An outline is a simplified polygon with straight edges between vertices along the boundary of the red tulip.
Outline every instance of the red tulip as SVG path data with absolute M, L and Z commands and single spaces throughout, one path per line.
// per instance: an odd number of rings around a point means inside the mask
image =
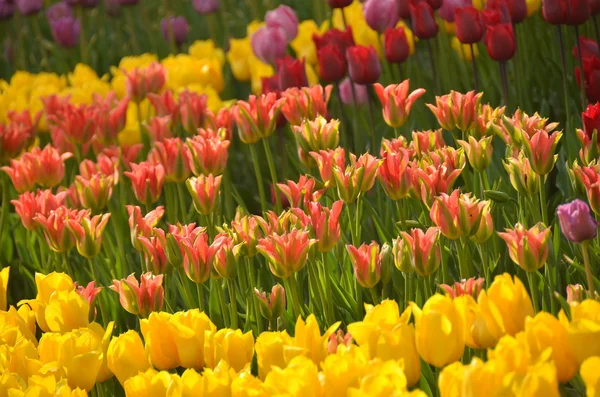
M 567 19 L 567 6 L 566 0 L 542 0 L 542 13 L 544 18 L 548 23 L 556 25 L 565 24 Z
M 394 27 L 398 21 L 398 13 L 396 0 L 367 0 L 364 5 L 364 9 L 363 10 L 365 19 L 367 23 L 372 29 L 381 34 L 388 28 Z
M 428 39 L 434 37 L 438 31 L 438 26 L 435 20 L 433 9 L 428 3 L 423 1 L 411 6 L 411 16 L 413 24 L 413 29 L 416 36 L 420 39 Z
M 485 9 L 481 11 L 481 15 L 483 23 L 485 27 L 499 24 L 503 23 L 503 17 L 501 13 L 498 9 Z
M 330 7 L 333 8 L 344 8 L 352 4 L 353 0 L 327 0 Z
M 326 82 L 337 82 L 345 77 L 347 69 L 346 60 L 343 53 L 342 55 L 339 48 L 333 44 L 328 44 L 317 50 L 317 57 L 319 68 L 321 78 Z
M 568 4 L 567 5 L 567 13 L 566 24 L 575 26 L 580 25 L 586 22 L 591 16 L 590 12 L 590 8 L 588 0 L 566 0 Z
M 506 1 L 512 22 L 516 24 L 522 22 L 527 16 L 527 4 L 525 0 L 508 0 Z
M 426 1 L 430 7 L 434 10 L 437 10 L 441 8 L 443 4 L 444 0 L 426 0 Z
M 346 57 L 348 61 L 348 68 L 350 77 L 354 83 L 366 85 L 377 82 L 381 73 L 381 67 L 376 50 L 371 46 L 367 47 L 358 45 L 347 49 L 346 53 Z
M 591 16 L 595 16 L 600 13 L 600 0 L 589 0 L 589 4 L 590 12 Z
M 593 133 L 596 129 L 600 135 L 600 104 L 597 103 L 593 105 L 592 104 L 588 105 L 586 109 L 582 114 L 582 118 L 584 126 L 584 131 L 588 139 L 592 139 Z
M 276 73 L 275 75 L 268 77 L 262 77 L 261 80 L 262 91 L 261 92 L 263 95 L 271 93 L 279 94 L 280 93 L 279 84 L 279 77 Z
M 584 36 L 579 36 L 579 42 L 581 50 L 582 58 L 587 58 L 595 56 L 600 56 L 600 53 L 597 42 Z M 579 53 L 577 45 L 576 44 L 573 48 L 573 56 L 578 59 Z
M 401 19 L 410 19 L 410 0 L 396 0 L 398 13 L 398 17 Z
M 332 44 L 338 48 L 342 54 L 346 54 L 347 48 L 355 45 L 352 33 L 351 27 L 347 27 L 345 31 L 343 31 L 336 29 L 331 29 L 329 30 L 321 36 L 313 35 L 313 40 L 317 49 L 320 49 L 329 44 Z
M 280 90 L 283 91 L 289 88 L 295 87 L 299 88 L 308 86 L 308 82 L 306 74 L 305 64 L 304 60 L 298 60 L 288 56 L 276 61 L 277 68 L 278 84 Z
M 593 103 L 600 101 L 600 58 L 596 56 L 583 59 L 583 83 L 585 87 L 586 95 L 588 100 Z M 582 85 L 581 72 L 578 66 L 575 70 L 576 79 L 579 85 Z
M 506 61 L 512 58 L 515 52 L 515 40 L 512 25 L 507 23 L 505 24 L 501 24 L 489 26 L 487 27 L 486 38 L 486 44 L 489 56 L 496 61 Z
M 393 63 L 403 63 L 407 59 L 410 54 L 410 47 L 403 27 L 399 27 L 397 28 L 389 28 L 385 30 L 384 37 L 384 44 L 385 56 L 388 62 Z
M 469 6 L 469 7 L 460 8 L 456 9 L 455 16 L 456 35 L 460 42 L 466 44 L 473 44 L 478 42 L 482 39 L 484 31 L 484 27 L 481 15 L 477 9 Z

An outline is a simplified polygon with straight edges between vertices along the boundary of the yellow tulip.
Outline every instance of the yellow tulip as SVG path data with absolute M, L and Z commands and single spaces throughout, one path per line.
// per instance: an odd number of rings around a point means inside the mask
M 375 360 L 370 363 L 370 373 L 361 380 L 359 390 L 351 390 L 349 396 L 370 396 L 385 397 L 393 395 L 399 395 L 406 390 L 407 385 L 405 376 L 401 366 L 398 362 L 392 360 L 386 361 Z
M 77 63 L 72 73 L 68 73 L 68 79 L 71 86 L 82 86 L 86 83 L 93 80 L 98 80 L 99 78 L 96 72 L 89 66 L 85 64 Z
M 203 372 L 203 396 L 227 397 L 230 396 L 231 390 L 231 384 L 236 375 L 236 371 L 232 368 L 229 365 L 224 359 L 213 369 L 206 368 Z
M 559 393 L 559 386 L 557 378 L 557 371 L 553 362 L 542 361 L 529 368 L 528 372 L 521 382 L 516 384 L 514 395 L 518 397 L 540 396 L 549 397 L 558 397 L 562 394 Z
M 317 367 L 313 361 L 303 356 L 298 356 L 291 360 L 287 367 L 284 369 L 277 367 L 273 367 L 271 372 L 267 376 L 264 383 L 268 390 L 270 395 L 285 395 L 291 397 L 296 397 L 313 396 L 318 397 L 322 395 L 322 387 L 319 380 L 319 376 Z
M 281 332 L 264 332 L 260 334 L 256 340 L 255 348 L 256 350 L 259 374 L 260 378 L 264 380 L 274 365 L 281 368 L 285 367 L 284 351 L 284 347 L 292 345 L 292 338 L 288 335 L 286 331 Z
M 155 111 L 148 99 L 144 99 L 138 106 L 131 101 L 128 105 L 126 119 L 126 124 L 123 130 L 119 133 L 118 138 L 119 144 L 122 146 L 130 146 L 141 142 L 140 124 L 138 118 L 141 116 L 142 125 L 155 116 Z M 138 114 L 138 107 L 139 105 L 139 110 L 140 114 Z
M 138 333 L 132 330 L 122 334 L 117 337 L 113 337 L 109 345 L 107 353 L 107 364 L 109 369 L 115 374 L 121 385 L 124 385 L 125 381 L 141 372 L 145 371 L 150 368 L 150 364 L 145 352 L 143 343 Z
M 67 332 L 78 328 L 85 327 L 89 324 L 89 304 L 87 300 L 83 298 L 75 291 L 57 291 L 52 295 L 44 313 L 46 322 L 50 331 L 55 332 Z
M 266 388 L 261 380 L 253 376 L 249 372 L 241 371 L 233 381 L 231 385 L 231 397 L 259 397 L 268 396 Z
M 499 340 L 494 349 L 488 351 L 488 360 L 494 360 L 502 362 L 508 372 L 511 372 L 520 377 L 524 377 L 527 373 L 528 369 L 532 362 L 532 358 L 527 343 L 527 339 L 525 333 L 518 333 L 515 337 L 508 335 L 504 336 Z
M 422 310 L 414 303 L 412 305 L 415 318 L 416 338 L 416 344 L 418 352 L 424 361 L 437 367 L 441 368 L 450 363 L 458 360 L 462 357 L 465 345 L 463 323 L 458 310 L 451 298 L 437 294 L 427 300 Z
M 454 22 L 450 22 L 442 19 L 443 27 L 446 33 L 450 35 L 454 35 L 455 33 L 455 24 Z
M 578 304 L 571 305 L 571 319 L 570 323 L 563 312 L 559 313 L 559 318 L 561 322 L 567 329 L 569 340 L 578 362 L 580 365 L 588 358 L 594 356 L 600 356 L 600 302 L 588 299 Z
M 251 87 L 253 94 L 258 95 L 262 94 L 262 78 L 274 76 L 275 72 L 274 68 L 270 65 L 264 63 L 257 58 L 253 56 L 248 59 L 250 71 L 251 79 Z
M 284 357 L 288 363 L 294 356 L 303 355 L 311 359 L 317 366 L 325 359 L 328 354 L 327 350 L 329 337 L 337 330 L 341 322 L 335 323 L 321 335 L 318 323 L 313 313 L 307 317 L 306 323 L 300 316 L 297 321 L 295 328 L 295 335 L 293 339 L 292 346 L 286 346 L 284 349 Z
M 487 2 L 487 0 L 474 0 L 473 3 L 473 7 L 474 7 L 480 11 L 483 10 Z
M 0 312 L 0 343 L 13 347 L 20 339 L 24 338 L 37 345 L 37 341 L 35 335 L 35 327 L 33 333 L 32 331 L 27 323 L 19 314 L 15 308 L 11 306 L 7 312 Z M 35 326 L 35 318 L 34 320 L 34 328 Z M 27 307 L 26 305 L 21 307 Z
M 5 311 L 7 310 L 7 291 L 8 283 L 9 279 L 10 267 L 5 267 L 0 272 L 0 310 Z
M 542 5 L 542 0 L 526 0 L 527 8 L 527 16 L 531 16 L 539 11 Z
M 216 46 L 213 40 L 195 40 L 189 47 L 188 51 L 191 56 L 198 59 L 212 59 L 217 61 L 222 68 L 224 66 L 225 56 L 222 49 L 217 47 Z
M 60 75 L 53 73 L 42 72 L 35 75 L 31 82 L 30 86 L 27 88 L 31 89 L 37 86 L 46 85 L 51 85 L 55 86 L 58 91 L 67 87 L 67 80 L 65 76 Z
M 193 369 L 188 369 L 183 373 L 181 377 L 182 389 L 182 397 L 194 397 L 203 395 L 203 379 L 201 375 Z
M 114 327 L 114 322 L 110 321 L 105 331 L 99 323 L 91 323 L 88 327 L 93 334 L 95 338 L 89 338 L 89 342 L 93 343 L 93 348 L 101 351 L 103 358 L 102 364 L 97 376 L 96 383 L 101 383 L 113 377 L 112 373 L 108 367 L 107 354 Z
M 15 391 L 16 390 L 22 390 L 26 387 L 26 383 L 17 375 L 8 371 L 4 371 L 0 377 L 0 396 L 9 396 L 9 390 Z
M 462 396 L 501 396 L 506 395 L 504 381 L 506 374 L 501 363 L 494 361 L 483 362 L 478 358 L 473 358 L 472 362 L 465 367 L 463 382 Z
M 216 333 L 216 327 L 204 312 L 200 312 L 197 308 L 184 312 L 175 313 L 168 322 L 172 329 L 172 333 L 180 360 L 181 366 L 185 368 L 194 368 L 200 370 L 204 367 L 204 360 L 203 351 L 205 340 L 205 332 Z
M 462 393 L 466 369 L 461 362 L 455 362 L 445 367 L 441 372 L 439 376 L 438 385 L 441 397 L 462 397 Z
M 236 80 L 243 82 L 250 81 L 251 76 L 250 63 L 250 59 L 254 57 L 249 37 L 239 39 L 230 39 L 229 45 L 229 49 L 226 55 L 227 60 L 231 68 L 232 73 Z
M 461 295 L 454 299 L 455 304 L 461 316 L 463 324 L 465 339 L 465 344 L 472 348 L 480 348 L 473 338 L 472 333 L 472 329 L 476 319 L 477 315 L 478 307 L 476 302 L 471 295 Z
M 359 0 L 354 0 L 351 5 L 342 9 L 333 9 L 333 27 L 344 31 L 345 27 L 344 19 L 342 13 L 343 11 L 347 24 L 349 25 L 354 29 L 356 23 L 363 22 L 364 20 L 364 16 L 362 8 L 362 4 Z M 329 21 L 327 21 L 327 26 L 329 29 Z
M 333 354 L 328 356 L 324 361 L 321 366 L 324 377 L 324 388 L 326 397 L 342 396 L 347 395 L 349 388 L 355 388 L 359 387 L 359 381 L 368 370 L 368 356 L 359 349 L 352 349 L 352 353 L 340 354 Z
M 544 312 L 540 312 L 533 318 L 528 318 L 525 327 L 525 333 L 530 352 L 534 360 L 538 358 L 546 349 L 552 348 L 552 359 L 556 366 L 556 370 L 559 381 L 563 383 L 567 382 L 576 374 L 579 367 L 574 352 L 569 344 L 569 340 L 567 332 L 564 326 L 555 317 L 548 313 Z
M 206 333 L 205 338 L 204 354 L 205 358 L 205 367 L 214 368 L 222 360 L 226 361 L 231 368 L 238 372 L 251 363 L 254 352 L 254 338 L 251 331 L 244 334 L 241 330 L 222 329 L 214 333 Z
M 377 52 L 380 59 L 382 59 L 384 54 L 383 55 L 382 41 L 379 35 L 375 30 L 371 29 L 367 23 L 363 20 L 355 22 L 352 26 L 352 31 L 354 40 L 357 45 L 371 46 L 374 47 Z
M 165 67 L 168 78 L 165 87 L 175 90 L 194 84 L 209 86 L 213 87 L 217 92 L 221 92 L 224 87 L 224 82 L 221 65 L 218 60 L 212 59 L 198 59 L 182 53 L 177 55 L 171 55 L 162 61 L 162 65 Z
M 140 326 L 143 337 L 144 337 L 146 353 L 154 367 L 160 370 L 167 370 L 180 366 L 180 360 L 173 330 L 169 325 L 172 315 L 166 312 L 152 312 L 148 319 L 144 319 L 140 320 Z
M 129 397 L 138 397 L 155 396 L 160 397 L 164 396 L 175 397 L 181 396 L 182 392 L 182 382 L 178 375 L 169 373 L 165 371 L 158 372 L 154 369 L 150 369 L 145 372 L 142 372 L 126 381 L 124 385 L 125 394 Z
M 479 50 L 477 44 L 473 44 L 473 51 L 471 51 L 471 46 L 467 44 L 462 44 L 456 36 L 454 36 L 451 41 L 451 45 L 454 50 L 459 56 L 463 60 L 467 62 L 471 62 L 474 54 L 476 59 L 479 55 Z
M 61 384 L 57 385 L 57 388 L 55 396 L 56 397 L 87 397 L 87 394 L 88 395 L 86 391 L 79 388 L 76 388 L 72 389 L 67 385 L 69 384 Z
M 27 379 L 39 371 L 43 364 L 39 361 L 38 354 L 36 347 L 32 342 L 25 339 L 20 339 L 15 345 L 14 347 L 5 346 L 0 346 L 0 361 L 3 365 L 3 369 L 16 374 L 23 379 Z
M 529 316 L 534 316 L 534 311 L 530 298 L 522 282 L 517 278 L 506 273 L 496 277 L 489 289 L 481 292 L 478 298 L 478 311 L 471 331 L 475 344 L 483 349 L 493 347 L 504 334 L 514 335 L 524 329 L 525 319 Z
M 599 355 L 594 357 L 591 357 L 585 360 L 581 366 L 580 373 L 584 381 L 586 387 L 587 397 L 600 397 L 600 371 L 597 369 L 600 368 L 600 359 Z
M 305 20 L 300 23 L 298 27 L 298 34 L 295 39 L 291 41 L 290 45 L 295 52 L 298 59 L 304 59 L 307 64 L 314 65 L 317 63 L 316 47 L 313 40 L 313 34 L 319 34 L 319 28 L 314 20 Z
M 265 26 L 265 22 L 258 20 L 253 20 L 247 25 L 246 32 L 247 36 L 250 37 L 259 29 L 264 26 Z

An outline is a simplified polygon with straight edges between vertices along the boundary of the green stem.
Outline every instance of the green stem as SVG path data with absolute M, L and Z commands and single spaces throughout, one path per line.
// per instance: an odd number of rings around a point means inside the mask
M 278 318 L 274 317 L 270 319 L 269 324 L 269 328 L 271 332 L 276 332 L 277 330 L 277 319 Z
M 268 207 L 265 192 L 263 179 L 260 166 L 255 144 L 250 144 L 249 147 L 251 155 L 258 187 L 261 205 L 261 211 L 267 211 Z
M 231 327 L 233 329 L 238 329 L 238 319 L 237 306 L 236 289 L 234 280 L 229 279 L 231 280 L 227 280 L 227 284 L 229 292 L 230 302 L 230 307 Z
M 542 222 L 546 225 L 548 225 L 548 219 L 546 203 L 545 192 L 545 177 L 541 175 L 540 175 L 538 179 L 539 187 L 539 196 L 540 200 L 541 214 Z
M 369 288 L 369 292 L 372 300 L 373 301 L 373 305 L 378 305 L 376 304 L 380 303 L 379 298 L 378 300 L 377 294 L 375 288 Z
M 198 283 L 197 285 L 196 283 L 196 290 L 198 302 L 198 307 L 201 312 L 204 312 L 204 300 L 202 290 L 202 285 Z
M 534 308 L 535 313 L 539 312 L 538 311 L 538 304 L 537 289 L 535 286 L 534 276 L 534 272 L 527 272 L 527 276 L 530 288 L 531 298 Z
M 287 279 L 288 281 L 291 298 L 293 307 L 294 315 L 294 320 L 295 320 L 302 316 L 301 304 L 299 300 L 297 288 L 297 283 L 294 275 L 293 275 Z
M 223 288 L 219 279 L 212 279 L 213 282 L 217 291 L 221 309 L 221 314 L 223 318 L 225 325 L 226 328 L 230 328 L 230 323 L 228 318 L 225 314 L 227 307 L 224 294 Z
M 250 289 L 257 287 L 259 283 L 255 276 L 254 267 L 254 260 L 250 257 L 246 257 L 247 270 L 248 280 Z M 258 306 L 257 300 L 252 296 L 250 300 L 252 303 L 252 308 L 257 325 L 257 329 L 258 335 L 263 332 L 263 325 Z M 250 321 L 249 317 L 247 312 L 247 321 Z M 252 290 L 250 293 L 252 294 Z
M 589 252 L 589 242 L 582 242 L 582 249 L 583 253 L 585 270 L 588 286 L 588 299 L 595 299 L 595 287 L 591 268 L 591 264 Z
M 93 279 L 96 283 L 96 285 L 101 285 L 101 281 L 100 280 L 97 276 L 96 269 L 93 258 L 86 258 L 88 259 L 88 263 Z M 96 300 L 98 301 L 98 305 L 100 308 L 100 310 L 102 318 L 102 323 L 105 323 L 108 318 L 106 315 L 102 299 L 101 300 L 102 296 L 98 296 Z M 94 309 L 90 307 L 90 310 Z
M 319 300 L 318 305 L 313 305 L 316 307 L 321 306 L 327 322 L 330 324 L 330 319 L 327 314 L 327 306 L 325 294 L 322 284 L 319 279 L 317 275 L 317 269 L 314 267 L 318 264 L 307 263 L 306 267 L 308 267 L 309 277 L 314 296 Z
M 321 273 L 321 278 L 325 280 L 325 297 L 327 304 L 326 317 L 328 320 L 328 325 L 332 325 L 334 320 L 335 319 L 334 314 L 332 294 L 331 280 L 327 265 L 327 253 L 322 253 L 322 265 L 319 269 Z
M 277 183 L 278 181 L 277 174 L 274 162 L 273 157 L 269 143 L 267 139 L 262 140 L 266 156 L 271 177 L 272 181 L 273 188 L 275 191 L 276 210 L 277 214 L 280 214 L 282 209 L 281 200 L 279 193 L 277 191 Z
M 2 202 L 0 210 L 0 242 L 2 242 L 3 233 L 6 220 L 9 210 L 9 184 L 7 180 L 8 178 L 3 172 L 3 175 L 0 175 L 0 186 L 2 190 Z
M 85 28 L 86 25 L 84 11 L 82 7 L 78 7 L 78 15 L 80 20 L 80 24 L 81 28 L 79 37 L 80 55 L 81 62 L 88 65 L 87 58 L 87 50 Z

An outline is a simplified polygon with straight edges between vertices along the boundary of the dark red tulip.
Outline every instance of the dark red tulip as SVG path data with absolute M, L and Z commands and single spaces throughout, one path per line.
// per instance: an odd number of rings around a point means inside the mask
M 409 19 L 410 17 L 410 0 L 396 0 L 397 5 L 398 17 L 402 19 Z
M 475 8 L 471 6 L 456 9 L 455 14 L 455 19 L 456 35 L 460 42 L 466 44 L 473 44 L 478 42 L 482 39 L 484 32 L 484 26 L 480 12 Z
M 506 61 L 512 58 L 515 52 L 515 39 L 513 29 L 511 24 L 505 23 L 495 25 L 487 26 L 485 43 L 487 47 L 488 53 L 491 58 L 497 61 Z
M 317 50 L 317 58 L 319 66 L 320 77 L 326 82 L 337 82 L 345 77 L 347 69 L 346 60 L 344 56 L 340 51 L 338 47 L 332 44 L 327 44 L 327 45 Z
M 590 12 L 591 16 L 595 16 L 600 13 L 600 0 L 589 0 L 589 4 Z
M 542 13 L 544 18 L 548 23 L 556 25 L 565 24 L 567 20 L 567 5 L 566 0 L 542 0 Z
M 589 102 L 595 103 L 600 101 L 600 58 L 596 56 L 583 59 L 583 66 L 584 82 L 583 80 L 587 98 Z M 575 67 L 575 73 L 577 82 L 580 86 L 582 83 L 581 74 L 579 67 Z
M 567 4 L 567 13 L 566 24 L 575 26 L 580 25 L 584 23 L 589 19 L 591 15 L 590 8 L 588 0 L 566 0 Z
M 279 85 L 279 76 L 275 74 L 275 75 L 268 77 L 262 77 L 261 80 L 262 90 L 262 94 L 266 94 L 274 92 L 274 93 L 278 93 L 280 92 Z
M 443 0 L 425 0 L 431 7 L 434 10 L 438 10 L 443 4 Z
M 596 41 L 580 35 L 579 41 L 582 53 L 582 58 L 586 58 L 594 56 L 600 56 L 598 44 Z M 575 45 L 572 50 L 574 58 L 578 58 L 579 56 L 577 45 Z
M 522 22 L 527 16 L 527 7 L 526 0 L 507 0 L 507 4 L 511 19 L 513 23 L 517 24 Z
M 330 7 L 333 8 L 344 8 L 352 4 L 353 0 L 327 0 Z
M 582 114 L 582 119 L 584 127 L 584 131 L 587 136 L 591 139 L 593 135 L 594 130 L 597 130 L 599 134 L 600 134 L 600 103 L 588 105 L 586 109 Z M 600 141 L 600 135 L 596 138 Z
M 348 69 L 349 75 L 353 82 L 364 85 L 373 84 L 378 81 L 381 73 L 381 67 L 376 50 L 371 46 L 366 47 L 366 46 L 357 45 L 347 49 L 346 56 L 348 63 Z
M 289 88 L 295 87 L 299 88 L 308 86 L 305 64 L 304 60 L 295 59 L 289 56 L 284 56 L 286 57 L 277 60 L 277 72 L 280 90 L 284 91 Z
M 331 44 L 339 48 L 340 52 L 345 55 L 347 48 L 355 45 L 351 28 L 352 27 L 348 26 L 345 32 L 334 28 L 329 30 L 320 36 L 316 35 L 317 34 L 313 35 L 313 40 L 317 49 L 319 49 L 329 44 Z
M 423 1 L 411 6 L 411 15 L 414 34 L 420 39 L 428 39 L 434 37 L 438 31 L 438 26 L 435 19 L 432 7 L 426 2 Z
M 512 22 L 511 14 L 507 0 L 489 0 L 486 5 L 486 9 L 491 10 L 495 10 L 499 12 L 501 17 L 500 19 L 501 23 L 507 23 Z
M 485 9 L 481 11 L 481 17 L 485 27 L 499 24 L 503 23 L 503 20 L 501 12 L 497 9 Z
M 403 27 L 396 28 L 387 28 L 384 34 L 384 46 L 385 56 L 388 62 L 397 64 L 402 63 L 407 59 L 410 54 L 410 47 Z

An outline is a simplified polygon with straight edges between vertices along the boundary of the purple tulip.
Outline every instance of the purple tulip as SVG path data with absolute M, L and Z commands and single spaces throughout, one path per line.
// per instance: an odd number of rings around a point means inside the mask
M 399 14 L 396 0 L 367 0 L 363 7 L 364 16 L 367 23 L 372 29 L 382 34 L 387 28 L 394 28 L 399 18 Z
M 19 12 L 23 15 L 28 16 L 35 15 L 43 9 L 43 0 L 17 0 L 16 5 Z
M 286 35 L 288 41 L 292 41 L 296 37 L 298 33 L 298 19 L 293 9 L 288 6 L 282 5 L 277 8 L 273 10 L 267 12 L 265 16 L 265 22 L 268 27 L 280 27 L 285 31 Z
M 263 26 L 254 33 L 251 38 L 251 45 L 254 53 L 262 62 L 275 65 L 277 59 L 285 56 L 288 43 L 285 31 L 279 27 L 273 27 Z
M 78 44 L 81 27 L 79 20 L 73 17 L 66 16 L 68 17 L 63 17 L 50 21 L 50 25 L 53 38 L 60 45 L 65 48 L 73 48 Z
M 220 0 L 193 0 L 193 6 L 196 11 L 200 14 L 211 14 L 219 10 L 220 6 Z
M 166 41 L 174 40 L 175 44 L 180 45 L 186 41 L 188 37 L 189 31 L 189 25 L 187 21 L 184 17 L 181 16 L 177 17 L 168 17 L 164 18 L 161 22 L 161 30 L 163 36 Z
M 454 22 L 455 18 L 456 9 L 457 9 L 473 5 L 471 0 L 444 0 L 442 5 L 438 12 L 441 18 L 448 22 Z
M 99 5 L 99 0 L 66 0 L 69 5 L 73 7 L 80 6 L 84 8 L 93 8 Z
M 15 10 L 15 7 L 12 0 L 0 0 L 0 21 L 2 20 L 6 20 L 10 19 L 13 15 Z
M 345 78 L 341 83 L 339 87 L 339 93 L 341 101 L 346 105 L 363 105 L 367 103 L 368 99 L 367 87 L 363 85 L 353 84 L 349 78 Z M 352 92 L 352 88 L 351 84 L 355 85 L 354 86 L 354 93 Z M 356 98 L 356 104 L 354 99 L 354 95 Z
M 71 8 L 66 2 L 60 2 L 53 5 L 46 10 L 46 16 L 49 22 L 65 17 L 73 17 L 73 13 Z
M 587 203 L 581 200 L 577 199 L 569 203 L 558 205 L 557 214 L 562 232 L 568 240 L 577 243 L 579 243 L 590 240 L 595 238 L 597 234 L 598 223 L 590 214 L 590 209 Z

